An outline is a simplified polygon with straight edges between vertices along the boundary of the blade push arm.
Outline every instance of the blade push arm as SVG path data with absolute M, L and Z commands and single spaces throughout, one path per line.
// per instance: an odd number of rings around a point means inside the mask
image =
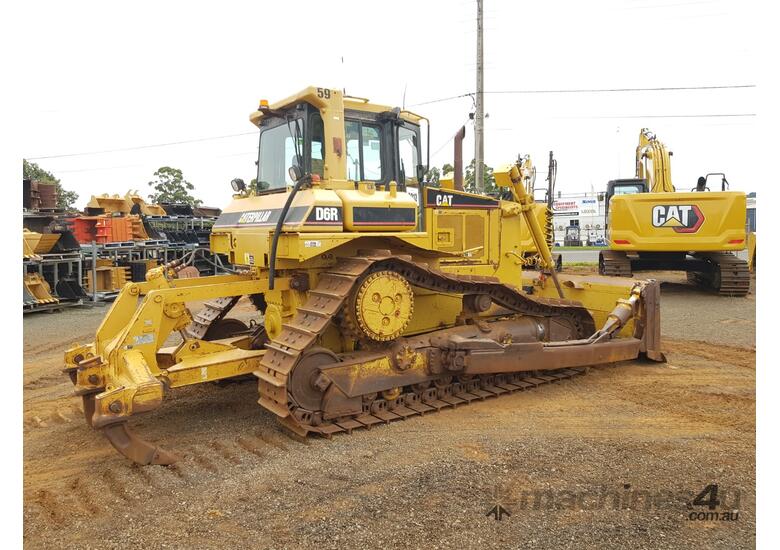
M 494 173 L 496 184 L 503 187 L 508 187 L 511 191 L 514 199 L 520 206 L 520 210 L 530 230 L 535 245 L 545 265 L 550 272 L 559 295 L 563 299 L 564 294 L 556 274 L 555 265 L 543 230 L 533 212 L 533 198 L 528 192 L 525 186 L 525 181 L 531 177 L 529 166 L 530 162 L 519 163 L 498 169 Z

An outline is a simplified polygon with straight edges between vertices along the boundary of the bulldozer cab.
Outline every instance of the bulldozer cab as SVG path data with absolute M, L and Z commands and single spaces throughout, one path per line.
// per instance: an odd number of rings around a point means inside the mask
M 297 166 L 302 173 L 310 175 L 318 186 L 325 189 L 356 189 L 360 182 L 372 183 L 381 189 L 396 181 L 399 192 L 418 187 L 427 168 L 422 162 L 421 130 L 420 123 L 424 118 L 404 110 L 370 103 L 365 99 L 346 97 L 338 90 L 310 87 L 296 95 L 272 105 L 262 100 L 259 110 L 250 116 L 250 120 L 259 127 L 259 151 L 257 163 L 257 179 L 261 192 L 271 192 L 289 187 L 295 183 L 290 174 L 290 167 Z

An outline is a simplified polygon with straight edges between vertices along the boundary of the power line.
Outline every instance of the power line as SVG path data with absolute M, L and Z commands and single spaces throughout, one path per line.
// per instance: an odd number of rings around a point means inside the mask
M 256 135 L 256 132 L 243 132 L 245 133 L 230 134 L 226 135 L 198 138 L 158 144 L 144 145 L 124 148 L 96 151 L 43 156 L 35 157 L 27 157 L 27 160 L 36 160 L 60 158 L 82 156 L 129 151 L 177 145 L 216 140 L 242 136 L 251 135 Z
M 431 157 L 434 157 L 440 153 L 449 143 L 453 142 L 454 139 L 457 132 L 456 133 L 451 135 L 445 142 L 432 153 L 431 152 Z M 471 121 L 467 118 L 461 126 L 464 126 L 470 122 Z
M 754 113 L 720 114 L 687 114 L 665 115 L 602 115 L 594 116 L 572 117 L 555 117 L 553 118 L 576 119 L 630 119 L 653 118 L 710 118 L 733 117 L 754 117 L 758 115 Z
M 56 170 L 57 174 L 72 173 L 86 172 L 99 171 L 121 169 L 129 168 L 142 167 L 144 164 L 135 164 L 131 165 L 126 165 L 105 167 L 91 168 L 68 170 Z
M 625 92 L 660 91 L 710 90 L 723 89 L 755 88 L 756 84 L 745 84 L 743 85 L 726 85 L 704 86 L 674 87 L 627 88 L 584 89 L 560 89 L 538 90 L 515 90 L 486 92 L 484 93 L 501 94 L 532 94 L 555 93 L 602 93 Z
M 703 86 L 669 87 L 629 88 L 575 89 L 554 89 L 520 90 L 484 91 L 483 94 L 557 94 L 580 93 L 614 93 L 647 92 L 682 91 L 691 90 L 709 90 L 732 89 L 755 88 L 756 84 L 746 84 L 742 85 L 725 85 Z M 415 104 L 409 105 L 412 107 L 448 101 L 475 95 L 470 92 L 462 94 L 430 100 Z
M 436 103 L 443 102 L 466 97 L 473 96 L 473 92 L 464 94 L 431 100 L 415 104 L 410 105 L 409 107 L 413 107 L 431 104 Z

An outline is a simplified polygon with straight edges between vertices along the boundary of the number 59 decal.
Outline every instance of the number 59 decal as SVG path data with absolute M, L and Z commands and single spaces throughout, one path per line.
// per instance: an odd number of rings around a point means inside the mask
M 321 88 L 317 88 L 317 96 L 321 98 L 330 99 L 331 95 L 331 91 L 328 89 Z

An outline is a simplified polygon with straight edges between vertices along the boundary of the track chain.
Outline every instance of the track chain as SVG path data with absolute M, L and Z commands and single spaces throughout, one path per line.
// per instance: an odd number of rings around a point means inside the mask
M 729 252 L 696 254 L 695 257 L 704 259 L 713 264 L 715 269 L 715 273 L 706 273 L 694 272 L 688 274 L 688 280 L 698 286 L 707 287 L 717 290 L 720 295 L 740 297 L 747 295 L 750 289 L 750 273 L 748 263 Z
M 284 324 L 279 336 L 266 344 L 267 350 L 255 374 L 259 379 L 260 404 L 278 416 L 284 425 L 302 436 L 311 431 L 325 435 L 386 422 L 467 402 L 570 377 L 580 373 L 579 369 L 563 369 L 534 376 L 527 373 L 483 376 L 466 381 L 447 382 L 420 392 L 407 392 L 390 401 L 364 396 L 364 414 L 330 421 L 323 420 L 321 411 L 308 411 L 298 406 L 288 394 L 287 383 L 294 368 L 305 352 L 315 346 L 317 339 L 341 310 L 359 279 L 372 271 L 392 270 L 404 276 L 413 286 L 453 294 L 483 293 L 489 295 L 494 303 L 522 314 L 538 316 L 569 316 L 581 337 L 595 331 L 592 317 L 578 302 L 551 298 L 532 297 L 492 277 L 454 275 L 431 269 L 426 265 L 413 262 L 410 257 L 379 257 L 346 258 L 320 275 L 317 286 L 310 291 L 306 303 L 298 308 L 292 320 Z
M 600 256 L 599 274 L 607 276 L 626 277 L 632 277 L 631 262 L 625 252 L 615 251 L 601 251 Z

